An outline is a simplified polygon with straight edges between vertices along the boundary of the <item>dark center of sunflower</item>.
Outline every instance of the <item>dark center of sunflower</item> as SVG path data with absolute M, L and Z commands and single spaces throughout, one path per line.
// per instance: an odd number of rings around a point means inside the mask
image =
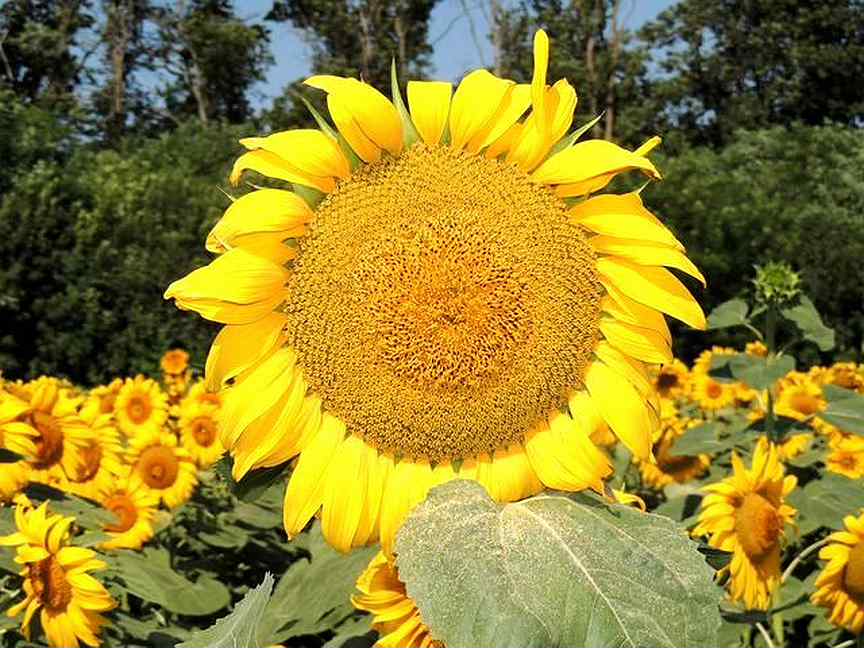
M 661 372 L 657 379 L 657 388 L 660 393 L 665 396 L 672 389 L 678 386 L 679 382 L 677 375 L 673 373 Z
M 138 511 L 132 499 L 126 494 L 120 493 L 112 496 L 104 503 L 104 507 L 116 516 L 117 521 L 104 527 L 105 531 L 116 533 L 122 533 L 127 531 L 133 527 L 138 517 Z
M 864 603 L 864 540 L 859 540 L 857 544 L 852 548 L 849 554 L 847 563 L 844 569 L 843 580 L 844 587 L 848 593 L 860 603 Z
M 40 561 L 30 564 L 28 570 L 28 576 L 35 595 L 45 608 L 52 612 L 64 611 L 72 599 L 72 588 L 66 577 L 65 571 L 53 555 Z
M 758 561 L 767 555 L 778 543 L 782 526 L 782 522 L 775 507 L 764 497 L 756 492 L 745 495 L 736 513 L 735 529 L 737 538 L 745 553 L 752 559 Z
M 94 443 L 80 450 L 78 454 L 80 461 L 76 478 L 72 481 L 79 482 L 85 482 L 91 480 L 97 473 L 100 467 L 103 452 L 100 444 Z
M 698 457 L 686 455 L 677 455 L 665 454 L 662 458 L 658 458 L 658 466 L 662 472 L 675 476 L 680 473 L 689 471 L 701 465 Z
M 41 411 L 36 411 L 31 416 L 31 425 L 38 431 L 39 436 L 36 440 L 36 455 L 34 463 L 35 467 L 41 469 L 47 468 L 58 463 L 63 457 L 63 432 L 56 418 Z
M 191 424 L 192 433 L 193 437 L 198 445 L 204 447 L 210 447 L 216 439 L 217 433 L 215 421 L 209 417 L 200 417 L 193 420 Z
M 117 396 L 116 392 L 111 392 L 102 396 L 100 400 L 100 410 L 102 414 L 112 413 L 114 410 L 114 404 Z
M 173 485 L 176 480 L 179 469 L 179 462 L 175 455 L 169 447 L 158 445 L 146 448 L 139 457 L 136 467 L 143 481 L 150 487 L 156 489 L 165 489 Z
M 321 203 L 293 268 L 284 309 L 288 316 L 287 332 L 312 389 L 322 398 L 325 406 L 374 447 L 415 458 L 426 457 L 434 461 L 474 455 L 522 441 L 527 430 L 553 409 L 564 405 L 569 391 L 580 386 L 598 336 L 600 286 L 596 272 L 594 255 L 583 230 L 567 221 L 565 204 L 546 188 L 533 183 L 517 167 L 451 150 L 416 145 L 400 157 L 385 159 L 356 172 Z
M 798 392 L 793 394 L 790 400 L 790 407 L 794 410 L 808 416 L 817 413 L 819 410 L 819 400 L 815 397 L 809 394 L 801 392 Z
M 723 392 L 722 386 L 718 383 L 710 380 L 709 381 L 706 386 L 706 393 L 710 398 L 715 399 L 719 398 Z
M 129 399 L 126 406 L 126 411 L 128 416 L 133 423 L 140 424 L 148 420 L 152 410 L 149 396 L 144 394 L 133 394 Z

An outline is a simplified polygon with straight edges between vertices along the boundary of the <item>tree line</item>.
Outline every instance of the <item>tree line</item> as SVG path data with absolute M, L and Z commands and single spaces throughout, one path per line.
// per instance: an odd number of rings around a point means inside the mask
M 181 344 L 201 352 L 213 331 L 161 303 L 161 288 L 206 257 L 188 255 L 227 204 L 220 191 L 239 136 L 314 124 L 300 98 L 321 102 L 295 82 L 265 106 L 253 94 L 274 66 L 273 35 L 278 25 L 290 25 L 310 48 L 312 72 L 355 76 L 389 89 L 391 60 L 396 62 L 400 80 L 433 77 L 432 54 L 442 34 L 432 32 L 431 17 L 442 0 L 274 0 L 254 15 L 246 3 L 227 0 L 7 0 L 0 8 L 0 296 L 0 368 L 13 377 L 49 370 L 89 383 L 113 374 L 152 368 L 166 345 Z M 630 28 L 635 0 L 484 0 L 471 5 L 453 0 L 457 20 L 470 21 L 477 46 L 492 47 L 491 71 L 520 82 L 531 80 L 533 31 L 542 26 L 554 43 L 548 78 L 568 78 L 578 92 L 577 125 L 602 115 L 591 133 L 631 147 L 660 132 L 667 180 L 652 188 L 645 199 L 677 230 L 708 275 L 707 306 L 745 290 L 753 263 L 785 259 L 798 268 L 849 352 L 860 353 L 864 191 L 862 130 L 864 113 L 864 0 L 681 0 L 638 29 Z M 705 341 L 685 336 L 681 353 L 685 356 Z

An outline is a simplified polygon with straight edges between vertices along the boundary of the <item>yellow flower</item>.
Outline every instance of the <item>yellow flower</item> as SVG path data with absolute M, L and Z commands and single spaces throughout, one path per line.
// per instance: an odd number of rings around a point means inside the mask
M 670 363 L 663 365 L 659 370 L 654 380 L 654 384 L 657 391 L 661 397 L 670 398 L 676 398 L 687 392 L 689 386 L 690 372 L 684 363 L 677 359 L 673 359 Z
M 779 390 L 775 407 L 775 412 L 779 415 L 801 421 L 807 420 L 825 409 L 827 405 L 820 387 L 808 375 L 798 372 L 792 372 L 780 380 L 778 386 Z
M 715 355 L 735 355 L 738 353 L 734 348 L 714 346 L 709 350 L 703 351 L 697 358 L 692 367 L 692 373 L 700 375 L 707 375 L 711 368 L 712 362 Z
M 28 464 L 24 461 L 18 461 L 9 463 L 0 464 L 0 503 L 7 503 L 13 500 L 13 498 L 25 488 L 29 482 L 29 469 Z
M 80 496 L 95 500 L 99 499 L 100 493 L 109 488 L 119 477 L 128 473 L 128 467 L 123 460 L 123 449 L 118 432 L 114 426 L 113 417 L 109 414 L 98 414 L 94 407 L 86 411 L 82 409 L 82 418 L 90 427 L 94 434 L 93 438 L 88 441 L 87 445 L 78 449 L 80 461 L 76 473 L 69 476 L 67 490 Z
M 433 639 L 428 629 L 422 620 L 415 604 L 406 592 L 405 585 L 399 580 L 397 568 L 388 561 L 383 552 L 378 552 L 358 579 L 356 585 L 361 593 L 353 595 L 351 599 L 355 608 L 372 613 L 372 628 L 379 633 L 379 638 L 375 645 L 384 648 L 442 648 L 443 644 Z
M 793 434 L 777 447 L 780 460 L 786 462 L 800 455 L 806 451 L 813 439 L 813 435 L 808 433 Z
M 82 416 L 92 420 L 96 414 L 109 414 L 113 415 L 115 407 L 115 401 L 124 383 L 123 379 L 119 378 L 115 378 L 109 385 L 104 385 L 98 386 L 90 390 L 88 397 L 81 409 Z
M 831 451 L 826 460 L 826 467 L 829 472 L 840 474 L 853 479 L 858 479 L 864 477 L 864 437 L 853 435 L 835 437 L 830 443 Z
M 695 379 L 693 384 L 692 397 L 702 409 L 710 411 L 715 411 L 729 406 L 733 404 L 735 396 L 735 388 L 733 383 L 722 383 L 712 378 L 706 374 L 700 374 Z
M 173 349 L 166 352 L 162 357 L 160 363 L 162 370 L 167 374 L 175 375 L 182 374 L 188 368 L 189 355 L 184 349 Z
M 734 474 L 720 482 L 706 486 L 697 525 L 692 532 L 694 536 L 710 535 L 708 541 L 711 546 L 733 554 L 730 564 L 721 571 L 730 573 L 729 590 L 731 601 L 740 601 L 749 609 L 767 610 L 770 606 L 773 595 L 780 583 L 781 540 L 784 536 L 784 526 L 793 522 L 796 510 L 784 502 L 797 483 L 795 476 L 786 476 L 776 447 L 761 438 L 755 449 L 750 470 L 746 468 L 735 452 L 732 458 Z
M 31 409 L 29 403 L 11 394 L 0 389 L 0 447 L 25 457 L 34 457 L 37 451 L 35 440 L 39 436 L 35 428 L 23 420 Z
M 745 345 L 745 354 L 761 357 L 766 357 L 768 354 L 768 350 L 765 344 L 760 341 L 753 341 Z
M 47 502 L 34 510 L 23 504 L 17 505 L 15 515 L 17 532 L 0 538 L 0 545 L 17 547 L 16 562 L 22 565 L 23 587 L 26 598 L 6 611 L 9 617 L 15 617 L 23 611 L 22 634 L 30 640 L 30 622 L 34 614 L 41 609 L 40 622 L 50 646 L 62 648 L 79 647 L 79 641 L 89 646 L 100 646 L 99 631 L 106 621 L 100 613 L 115 608 L 115 602 L 105 588 L 87 572 L 105 568 L 107 564 L 97 559 L 94 551 L 80 547 L 69 546 L 69 529 L 75 518 L 48 514 Z
M 206 468 L 214 463 L 221 457 L 225 450 L 220 440 L 218 424 L 219 405 L 206 398 L 207 394 L 203 394 L 190 392 L 180 404 L 179 426 L 182 445 L 189 453 L 200 468 Z
M 95 434 L 77 412 L 81 398 L 73 398 L 61 382 L 53 378 L 41 377 L 19 388 L 18 395 L 27 398 L 27 408 L 18 416 L 18 421 L 25 423 L 36 430 L 35 452 L 29 462 L 29 480 L 61 488 L 65 488 L 69 479 L 76 476 L 81 468 L 82 450 L 87 447 Z
M 821 384 L 830 384 L 864 393 L 864 371 L 860 365 L 852 362 L 838 362 L 833 365 L 823 373 Z
M 834 532 L 828 538 L 831 542 L 820 550 L 819 557 L 828 562 L 815 581 L 816 590 L 811 597 L 813 604 L 830 609 L 828 617 L 829 622 L 856 635 L 860 635 L 864 629 L 864 509 L 858 517 L 850 515 L 844 518 L 845 531 Z
M 638 193 L 587 196 L 603 188 L 621 171 L 636 170 L 660 178 L 646 154 L 660 141 L 655 137 L 633 153 L 606 141 L 560 142 L 571 125 L 577 95 L 565 80 L 547 86 L 548 38 L 541 30 L 535 37 L 535 72 L 531 85 L 519 85 L 481 70 L 467 74 L 453 94 L 447 82 L 408 82 L 408 113 L 363 81 L 333 76 L 312 76 L 306 84 L 324 91 L 341 140 L 332 129 L 288 131 L 240 141 L 249 150 L 236 161 L 230 179 L 236 183 L 247 169 L 317 191 L 325 197 L 312 208 L 297 193 L 271 188 L 255 190 L 235 200 L 206 240 L 217 259 L 169 286 L 165 296 L 224 325 L 206 363 L 208 388 L 226 388 L 220 429 L 223 442 L 234 457 L 234 477 L 299 456 L 285 495 L 284 522 L 289 536 L 297 534 L 320 508 L 324 537 L 342 552 L 380 538 L 387 551 L 404 517 L 434 484 L 456 478 L 476 479 L 498 500 L 517 500 L 547 487 L 566 490 L 600 489 L 612 466 L 588 437 L 603 420 L 636 457 L 649 458 L 659 408 L 645 365 L 672 361 L 670 336 L 663 312 L 700 329 L 706 325 L 701 307 L 666 265 L 705 281 L 674 237 L 644 206 Z
M 127 378 L 117 396 L 115 403 L 115 414 L 117 422 L 122 432 L 128 437 L 134 437 L 139 434 L 154 433 L 160 432 L 168 416 L 168 406 L 167 397 L 154 380 L 145 378 L 140 375 L 133 379 Z
M 113 483 L 111 487 L 102 493 L 100 500 L 104 508 L 116 515 L 116 521 L 105 526 L 105 531 L 111 538 L 100 545 L 104 549 L 139 549 L 154 536 L 153 519 L 160 502 L 159 494 L 142 483 L 133 486 L 127 478 Z
M 195 464 L 187 451 L 179 446 L 176 437 L 170 432 L 141 434 L 131 439 L 127 460 L 133 466 L 129 481 L 130 488 L 137 489 L 142 485 L 154 492 L 170 508 L 175 508 L 190 498 L 197 483 L 197 472 Z
M 639 461 L 639 468 L 643 479 L 648 486 L 659 490 L 672 483 L 684 483 L 703 475 L 710 464 L 710 455 L 702 454 L 697 456 L 683 455 L 676 455 L 672 453 L 676 436 L 674 432 L 665 434 L 655 446 L 654 451 L 656 458 L 656 464 L 648 461 Z

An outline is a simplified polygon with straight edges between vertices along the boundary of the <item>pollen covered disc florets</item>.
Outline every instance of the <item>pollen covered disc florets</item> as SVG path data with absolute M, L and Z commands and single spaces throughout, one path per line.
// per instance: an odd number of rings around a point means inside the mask
M 320 395 L 326 408 L 380 450 L 417 458 L 446 459 L 491 451 L 522 440 L 526 431 L 552 409 L 564 406 L 568 392 L 578 387 L 597 341 L 601 291 L 592 250 L 582 229 L 567 221 L 565 203 L 514 166 L 444 147 L 432 149 L 418 144 L 398 158 L 388 158 L 360 170 L 338 186 L 319 207 L 293 267 L 286 305 L 288 339 L 313 390 Z

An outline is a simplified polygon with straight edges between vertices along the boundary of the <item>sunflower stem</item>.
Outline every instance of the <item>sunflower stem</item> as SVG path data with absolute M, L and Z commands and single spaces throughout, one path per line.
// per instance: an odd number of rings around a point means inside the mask
M 810 545 L 804 549 L 798 554 L 793 559 L 784 571 L 781 577 L 781 584 L 785 582 L 800 562 L 805 558 L 823 546 L 829 543 L 829 538 L 825 538 Z
M 760 633 L 767 644 L 768 648 L 776 648 L 776 647 L 769 632 L 767 630 L 759 621 L 755 623 L 757 629 Z

